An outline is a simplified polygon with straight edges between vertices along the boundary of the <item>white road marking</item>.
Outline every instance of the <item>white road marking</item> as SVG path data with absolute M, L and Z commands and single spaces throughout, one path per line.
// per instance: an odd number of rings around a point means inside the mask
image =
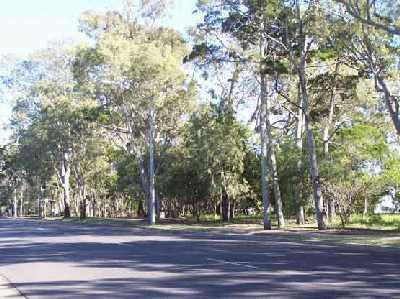
M 244 267 L 252 269 L 258 269 L 258 267 L 251 265 L 249 265 L 245 262 L 231 262 L 223 260 L 216 259 L 212 258 L 207 258 L 207 260 L 221 264 L 228 264 L 237 266 Z

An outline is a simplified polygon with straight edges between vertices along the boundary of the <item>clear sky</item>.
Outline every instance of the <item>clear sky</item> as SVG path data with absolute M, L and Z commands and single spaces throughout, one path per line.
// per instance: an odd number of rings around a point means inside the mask
M 52 40 L 60 40 L 72 38 L 78 40 L 82 38 L 77 28 L 79 15 L 84 11 L 89 9 L 100 10 L 108 8 L 117 8 L 121 7 L 121 0 L 0 0 L 0 56 L 11 54 L 19 57 L 23 57 L 39 49 L 46 47 L 47 43 Z M 183 33 L 190 26 L 195 24 L 197 18 L 192 13 L 195 8 L 196 0 L 175 0 L 174 6 L 169 13 L 170 17 L 166 22 Z M 7 121 L 10 114 L 10 105 L 6 103 L 0 103 L 0 143 L 4 143 L 4 139 L 7 134 L 3 129 L 4 125 Z

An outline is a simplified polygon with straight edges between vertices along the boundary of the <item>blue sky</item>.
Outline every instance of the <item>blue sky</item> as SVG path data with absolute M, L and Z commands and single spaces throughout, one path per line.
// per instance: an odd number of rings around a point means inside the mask
M 72 38 L 78 40 L 83 38 L 77 30 L 79 14 L 88 9 L 101 10 L 108 8 L 117 8 L 121 7 L 121 0 L 0 0 L 0 56 L 11 54 L 19 57 L 23 57 L 28 55 L 36 50 L 46 47 L 47 43 L 52 40 L 60 40 Z M 196 0 L 175 0 L 174 6 L 171 9 L 167 23 L 181 32 L 185 32 L 185 29 L 194 24 L 198 18 L 192 14 L 195 7 Z M 7 133 L 2 127 L 6 124 L 10 113 L 10 104 L 6 103 L 0 103 L 0 143 L 3 143 Z

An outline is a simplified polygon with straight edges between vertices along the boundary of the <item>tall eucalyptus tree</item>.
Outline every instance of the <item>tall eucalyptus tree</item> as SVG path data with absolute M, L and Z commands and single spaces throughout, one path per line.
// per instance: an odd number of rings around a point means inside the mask
M 111 11 L 102 16 L 88 11 L 81 19 L 81 28 L 94 42 L 93 46 L 85 46 L 80 49 L 75 62 L 75 76 L 79 83 L 81 89 L 86 91 L 91 97 L 96 99 L 99 105 L 98 110 L 102 118 L 103 126 L 118 138 L 117 145 L 130 152 L 139 161 L 141 183 L 148 205 L 148 219 L 150 224 L 154 223 L 160 203 L 156 202 L 155 177 L 156 164 L 155 157 L 156 148 L 171 143 L 182 121 L 182 117 L 189 109 L 193 86 L 187 79 L 182 67 L 183 58 L 187 52 L 185 43 L 180 35 L 174 30 L 161 27 L 146 27 L 137 16 L 137 12 L 148 14 L 145 9 L 138 12 L 132 11 L 125 12 Z M 145 159 L 147 152 L 149 155 L 148 172 L 145 168 Z

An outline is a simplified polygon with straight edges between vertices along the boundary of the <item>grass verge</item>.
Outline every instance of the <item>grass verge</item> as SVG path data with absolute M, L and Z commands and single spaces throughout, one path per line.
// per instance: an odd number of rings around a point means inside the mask
M 87 225 L 111 225 L 118 226 L 150 228 L 159 230 L 176 231 L 185 231 L 212 232 L 230 234 L 254 234 L 258 235 L 279 234 L 283 234 L 301 238 L 304 242 L 327 242 L 338 245 L 361 245 L 391 247 L 400 247 L 400 231 L 397 225 L 400 215 L 375 215 L 362 217 L 358 215 L 354 215 L 351 222 L 348 227 L 343 228 L 334 225 L 327 230 L 322 232 L 317 230 L 315 223 L 310 223 L 300 226 L 296 224 L 294 219 L 288 219 L 285 229 L 279 230 L 275 230 L 271 232 L 263 230 L 262 221 L 259 217 L 255 216 L 238 217 L 236 220 L 230 223 L 223 223 L 217 220 L 213 220 L 207 219 L 197 222 L 193 219 L 164 219 L 158 224 L 149 227 L 143 219 L 118 219 L 88 218 L 82 220 L 76 217 L 72 217 L 67 219 L 59 218 L 51 218 L 46 220 L 53 221 L 61 221 L 65 223 L 69 223 Z

